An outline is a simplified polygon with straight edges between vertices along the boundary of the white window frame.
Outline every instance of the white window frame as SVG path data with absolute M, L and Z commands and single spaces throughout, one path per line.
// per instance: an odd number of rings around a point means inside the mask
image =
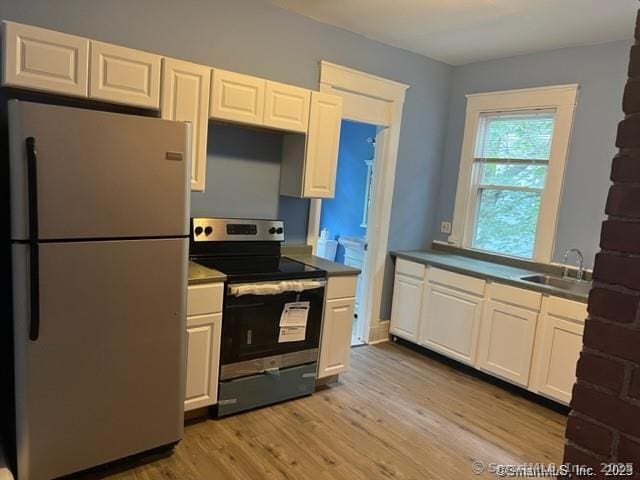
M 514 112 L 532 110 L 555 110 L 554 128 L 545 186 L 541 198 L 533 257 L 534 261 L 547 263 L 551 262 L 556 234 L 557 218 L 562 192 L 565 168 L 571 136 L 579 84 L 565 85 L 474 94 L 467 95 L 467 104 L 465 125 L 451 234 L 448 239 L 449 243 L 460 247 L 472 249 L 473 231 L 475 219 L 475 202 L 472 197 L 473 187 L 473 168 L 479 123 L 483 114 Z M 509 255 L 492 252 L 504 256 Z

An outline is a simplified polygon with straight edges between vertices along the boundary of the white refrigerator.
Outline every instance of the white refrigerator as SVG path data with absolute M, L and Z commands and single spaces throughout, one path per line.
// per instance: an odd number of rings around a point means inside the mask
M 184 365 L 190 169 L 189 124 L 158 119 L 15 101 L 9 101 L 11 216 L 16 417 L 17 479 L 44 480 L 75 472 L 158 447 L 172 445 L 180 440 L 183 427 Z

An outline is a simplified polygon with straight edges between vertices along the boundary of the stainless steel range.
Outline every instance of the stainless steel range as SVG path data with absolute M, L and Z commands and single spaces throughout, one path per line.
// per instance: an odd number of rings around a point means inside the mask
M 326 272 L 290 259 L 281 255 L 281 243 L 284 239 L 284 225 L 283 221 L 209 218 L 193 218 L 191 224 L 190 258 L 197 263 L 219 270 L 227 275 L 223 313 L 218 415 L 223 416 L 309 394 L 314 391 L 323 308 Z

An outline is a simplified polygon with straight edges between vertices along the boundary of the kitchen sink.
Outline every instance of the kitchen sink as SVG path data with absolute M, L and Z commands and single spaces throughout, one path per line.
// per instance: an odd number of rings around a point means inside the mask
M 523 281 L 546 285 L 578 294 L 588 295 L 591 288 L 591 282 L 584 281 L 570 278 L 553 276 L 539 274 L 537 275 L 533 275 L 521 277 L 519 278 Z

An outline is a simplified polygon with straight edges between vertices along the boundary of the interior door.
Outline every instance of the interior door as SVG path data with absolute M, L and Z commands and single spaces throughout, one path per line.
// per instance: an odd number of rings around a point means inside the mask
M 16 393 L 19 478 L 40 479 L 53 478 L 177 441 L 181 438 L 183 420 L 187 250 L 189 242 L 185 239 L 45 243 L 39 247 L 39 334 L 34 341 L 29 338 L 33 331 L 30 313 L 28 245 L 13 245 L 15 296 Z
M 37 192 L 39 239 L 160 237 L 188 234 L 189 204 L 189 175 L 190 141 L 188 124 L 151 118 L 15 101 L 10 101 L 10 149 L 12 220 L 12 239 L 25 239 L 28 235 L 28 179 L 26 138 L 34 138 L 37 170 Z

